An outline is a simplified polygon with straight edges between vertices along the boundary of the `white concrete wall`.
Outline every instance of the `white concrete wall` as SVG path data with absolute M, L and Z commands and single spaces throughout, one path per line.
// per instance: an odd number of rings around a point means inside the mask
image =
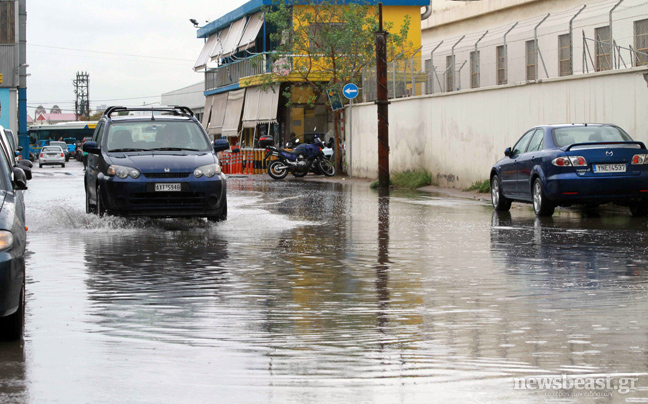
M 475 182 L 488 178 L 491 166 L 502 157 L 504 149 L 513 145 L 526 130 L 535 125 L 565 123 L 614 123 L 625 129 L 634 139 L 648 142 L 648 73 L 648 66 L 631 69 L 551 79 L 536 83 L 501 86 L 458 92 L 393 100 L 389 107 L 390 163 L 392 172 L 414 169 L 427 169 L 437 176 L 440 185 L 464 188 Z M 352 132 L 350 136 L 350 168 L 352 177 L 377 178 L 377 112 L 375 104 L 366 103 L 353 105 Z M 345 122 L 350 122 L 348 106 Z

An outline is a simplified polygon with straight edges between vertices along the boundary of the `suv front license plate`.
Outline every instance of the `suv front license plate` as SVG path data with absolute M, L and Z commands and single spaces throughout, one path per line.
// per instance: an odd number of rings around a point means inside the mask
M 609 173 L 626 172 L 626 165 L 624 164 L 597 164 L 599 165 L 594 165 L 594 172 L 597 173 Z
M 156 183 L 155 186 L 154 190 L 157 192 L 180 192 L 181 190 L 181 183 Z

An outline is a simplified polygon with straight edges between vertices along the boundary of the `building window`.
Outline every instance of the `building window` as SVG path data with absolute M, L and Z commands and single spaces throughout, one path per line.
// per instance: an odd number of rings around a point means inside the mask
M 506 59 L 505 48 L 502 44 L 501 46 L 497 46 L 496 50 L 497 60 L 497 84 L 500 85 L 507 84 L 506 73 Z
M 471 88 L 480 88 L 480 51 L 474 51 L 470 53 L 470 60 L 471 82 Z
M 648 19 L 643 20 L 634 22 L 634 36 L 635 50 L 643 53 L 636 53 L 636 65 L 639 66 L 644 65 L 648 65 L 648 45 Z
M 604 26 L 606 27 L 595 28 L 596 52 L 596 71 L 603 71 L 611 69 L 611 49 L 609 41 L 610 41 L 610 31 L 609 26 Z
M 449 92 L 454 91 L 455 87 L 455 81 L 454 83 L 455 74 L 454 57 L 455 56 L 451 55 L 446 57 L 446 91 Z
M 15 25 L 16 21 L 15 12 L 15 1 L 5 1 L 0 3 L 0 44 L 15 44 Z
M 559 75 L 564 76 L 573 75 L 573 70 L 571 57 L 572 51 L 572 47 L 571 34 L 566 34 L 562 35 L 559 35 L 558 39 L 559 45 Z
M 532 81 L 537 79 L 536 74 L 536 68 L 537 60 L 536 55 L 537 57 L 536 49 L 535 40 L 526 41 L 526 80 Z

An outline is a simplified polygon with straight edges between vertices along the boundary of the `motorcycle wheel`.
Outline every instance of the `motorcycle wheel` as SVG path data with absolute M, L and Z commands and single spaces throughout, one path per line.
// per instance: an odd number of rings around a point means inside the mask
M 331 177 L 336 175 L 336 169 L 334 163 L 327 159 L 320 159 L 319 162 L 319 167 L 322 173 L 326 176 Z
M 280 161 L 272 161 L 268 167 L 268 173 L 272 178 L 276 180 L 283 179 L 288 175 L 288 171 Z

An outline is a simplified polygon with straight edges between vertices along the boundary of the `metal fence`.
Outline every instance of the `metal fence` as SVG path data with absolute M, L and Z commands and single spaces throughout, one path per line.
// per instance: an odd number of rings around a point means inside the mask
M 484 31 L 468 33 L 422 46 L 420 55 L 406 59 L 398 57 L 388 65 L 389 95 L 390 99 L 419 95 L 443 93 L 487 86 L 494 86 L 525 82 L 533 82 L 547 78 L 565 76 L 648 65 L 648 0 L 605 0 L 565 10 L 561 10 L 510 23 Z M 362 79 L 363 101 L 370 102 L 376 100 L 376 80 L 375 68 L 368 68 L 363 72 Z M 573 55 L 582 54 L 582 61 Z
M 242 59 L 231 63 L 225 64 L 216 68 L 205 71 L 205 91 L 208 91 L 233 84 L 238 84 L 239 80 L 243 78 L 262 74 L 267 72 L 267 54 L 259 54 L 246 59 Z

